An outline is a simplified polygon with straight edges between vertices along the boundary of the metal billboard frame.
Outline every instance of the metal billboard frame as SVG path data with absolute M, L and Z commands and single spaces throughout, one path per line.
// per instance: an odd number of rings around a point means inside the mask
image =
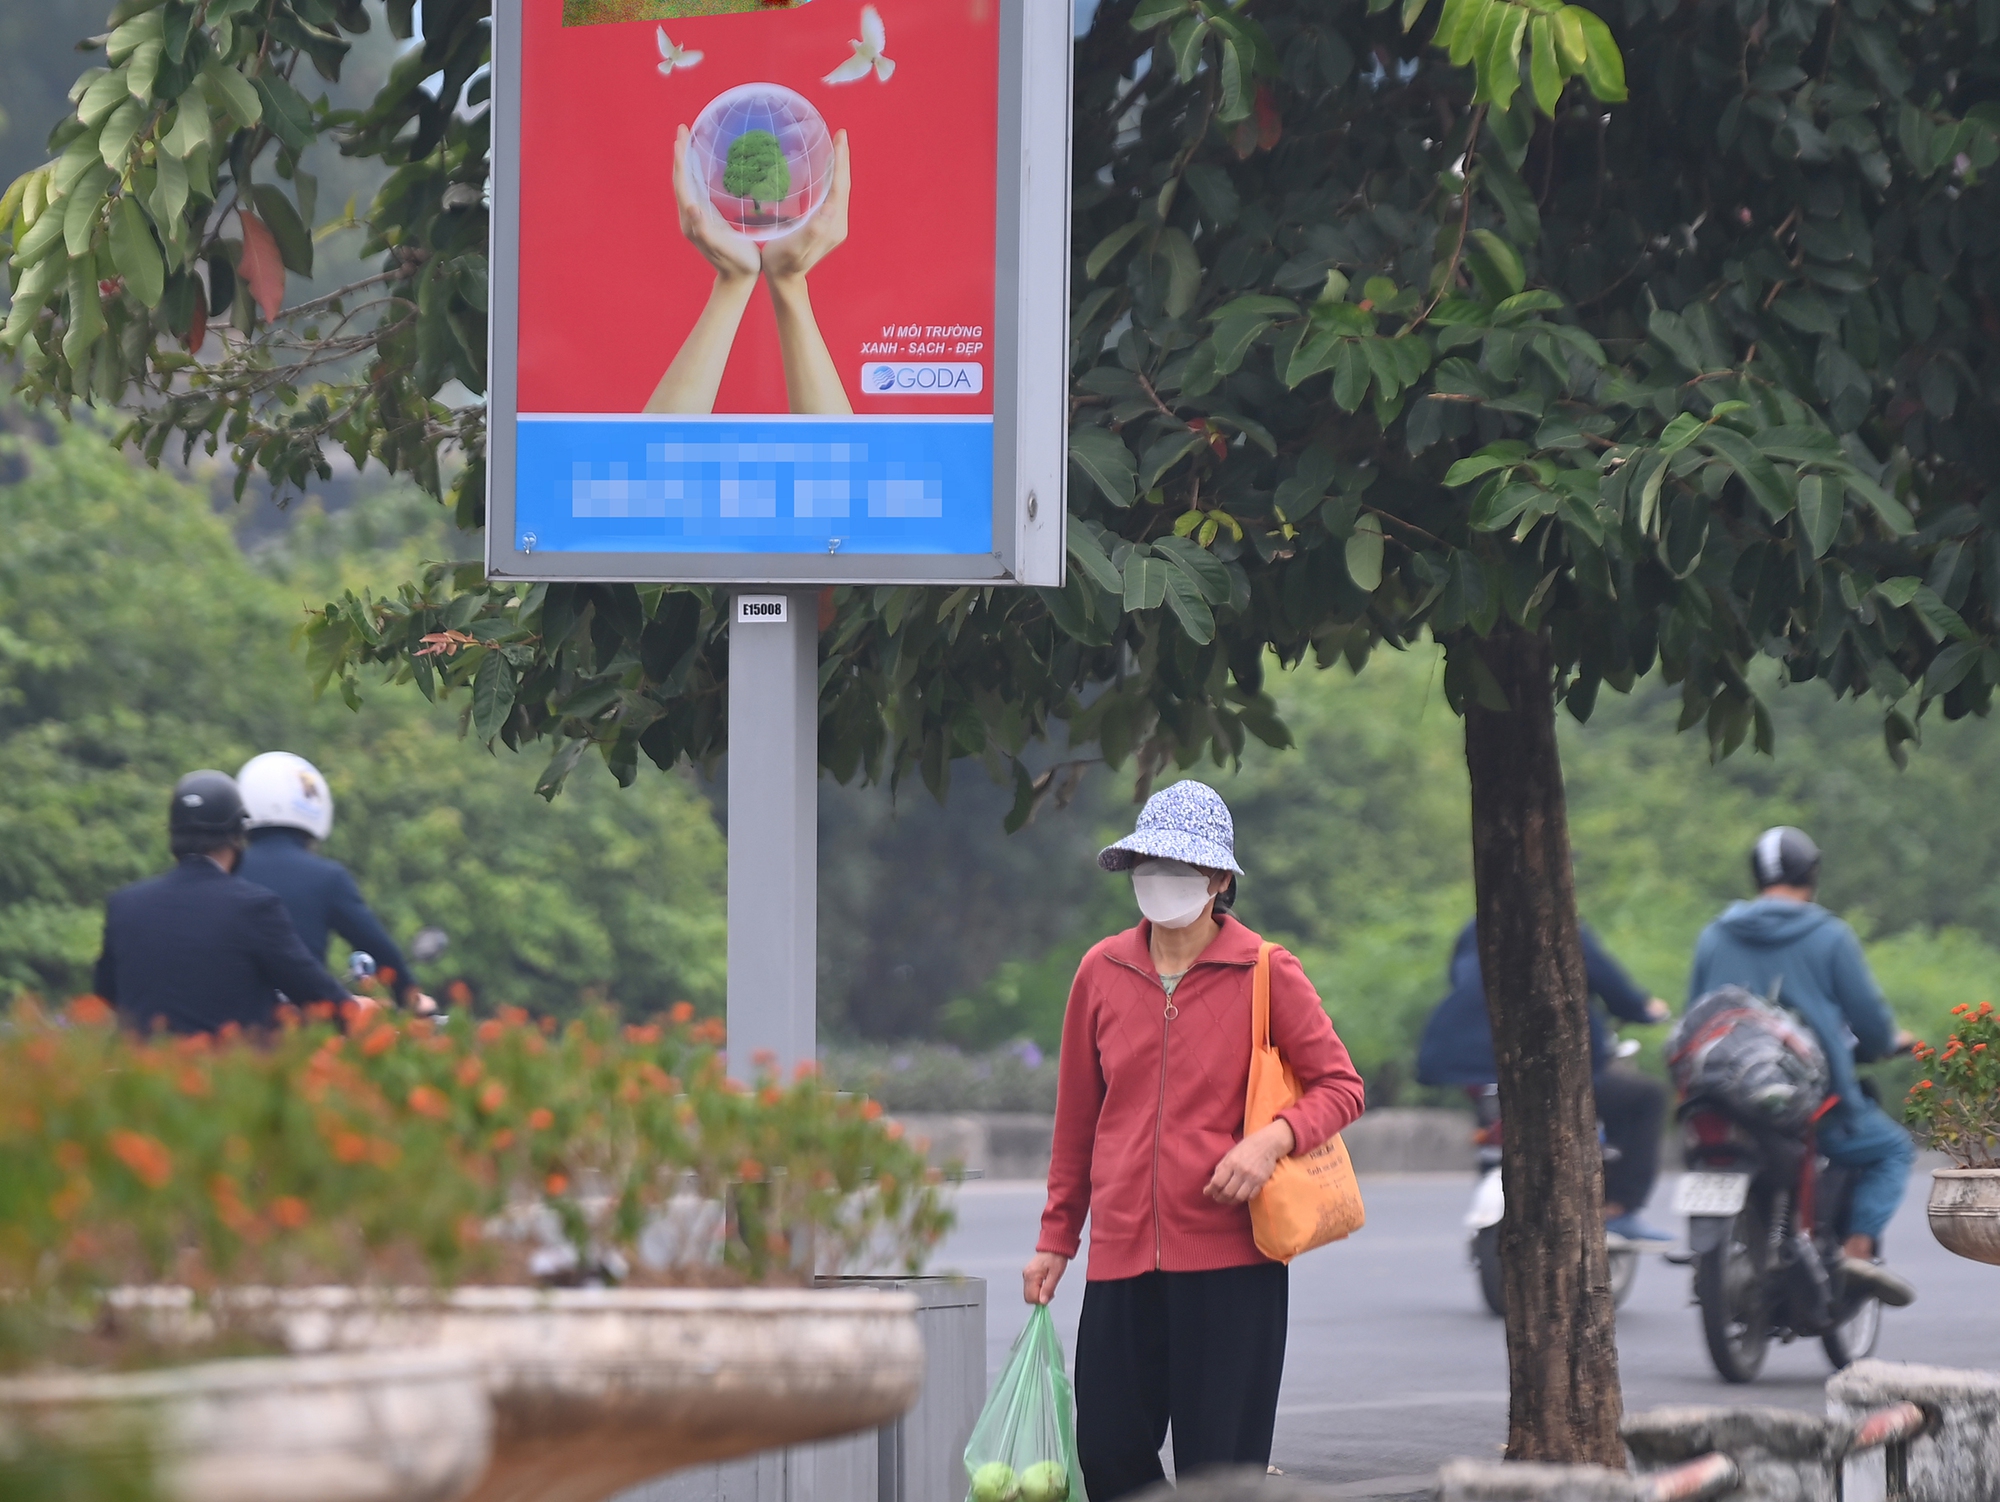
M 493 42 L 486 567 L 491 580 L 776 585 L 895 584 L 1060 586 L 1065 578 L 1071 77 L 1071 22 L 1067 0 L 998 0 L 1001 40 L 994 364 L 993 552 L 987 554 L 533 552 L 522 548 L 515 521 L 520 180 L 522 6 L 556 0 L 495 0 Z

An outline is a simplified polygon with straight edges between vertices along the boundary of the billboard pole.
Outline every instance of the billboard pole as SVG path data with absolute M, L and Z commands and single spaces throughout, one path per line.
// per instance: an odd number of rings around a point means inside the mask
M 797 1064 L 815 1059 L 817 835 L 817 592 L 737 594 L 732 607 L 728 654 L 727 841 L 728 856 L 727 1043 L 731 1074 L 747 1082 L 766 1053 L 787 1078 Z

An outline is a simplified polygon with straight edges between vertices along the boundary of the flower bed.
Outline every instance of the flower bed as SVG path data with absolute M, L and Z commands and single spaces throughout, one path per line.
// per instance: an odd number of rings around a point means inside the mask
M 695 1021 L 685 1007 L 646 1026 L 626 1026 L 602 1009 L 560 1026 L 515 1012 L 480 1022 L 455 1017 L 442 1026 L 388 1012 L 293 1015 L 268 1039 L 135 1039 L 117 1030 L 103 1005 L 86 998 L 58 1017 L 21 1003 L 0 1029 L 0 1285 L 20 1292 L 0 1325 L 0 1367 L 49 1358 L 91 1364 L 127 1360 L 144 1345 L 128 1330 L 74 1315 L 114 1285 L 174 1284 L 201 1295 L 226 1285 L 452 1286 L 466 1282 L 792 1283 L 859 1260 L 916 1268 L 948 1224 L 933 1175 L 868 1100 L 828 1092 L 810 1072 L 785 1082 L 766 1072 L 749 1087 L 724 1077 L 719 1023 Z M 31 1316 L 56 1309 L 61 1350 L 50 1350 L 51 1325 Z

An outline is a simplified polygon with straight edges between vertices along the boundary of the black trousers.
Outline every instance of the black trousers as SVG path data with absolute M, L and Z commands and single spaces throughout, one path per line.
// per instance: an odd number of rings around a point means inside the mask
M 1075 1382 L 1079 1458 L 1090 1502 L 1110 1502 L 1164 1479 L 1159 1453 L 1171 1425 L 1176 1474 L 1183 1480 L 1202 1468 L 1231 1465 L 1268 1466 L 1284 1359 L 1288 1314 L 1288 1269 L 1280 1263 L 1261 1264 L 1198 1272 L 1160 1272 L 1087 1284 L 1077 1339 Z
M 1619 1157 L 1604 1166 L 1604 1199 L 1636 1212 L 1646 1205 L 1657 1176 L 1660 1145 L 1666 1105 L 1666 1089 L 1661 1083 L 1635 1070 L 1612 1064 L 1597 1074 L 1595 1081 L 1596 1108 L 1608 1145 L 1617 1148 Z

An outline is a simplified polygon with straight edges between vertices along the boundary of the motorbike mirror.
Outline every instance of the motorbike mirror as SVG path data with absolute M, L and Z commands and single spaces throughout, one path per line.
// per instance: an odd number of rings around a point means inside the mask
M 348 975 L 359 980 L 375 977 L 378 968 L 373 956 L 363 951 L 356 950 L 350 953 L 347 964 Z
M 449 935 L 442 928 L 427 925 L 417 932 L 411 942 L 411 957 L 415 962 L 427 964 L 439 958 L 449 946 Z

